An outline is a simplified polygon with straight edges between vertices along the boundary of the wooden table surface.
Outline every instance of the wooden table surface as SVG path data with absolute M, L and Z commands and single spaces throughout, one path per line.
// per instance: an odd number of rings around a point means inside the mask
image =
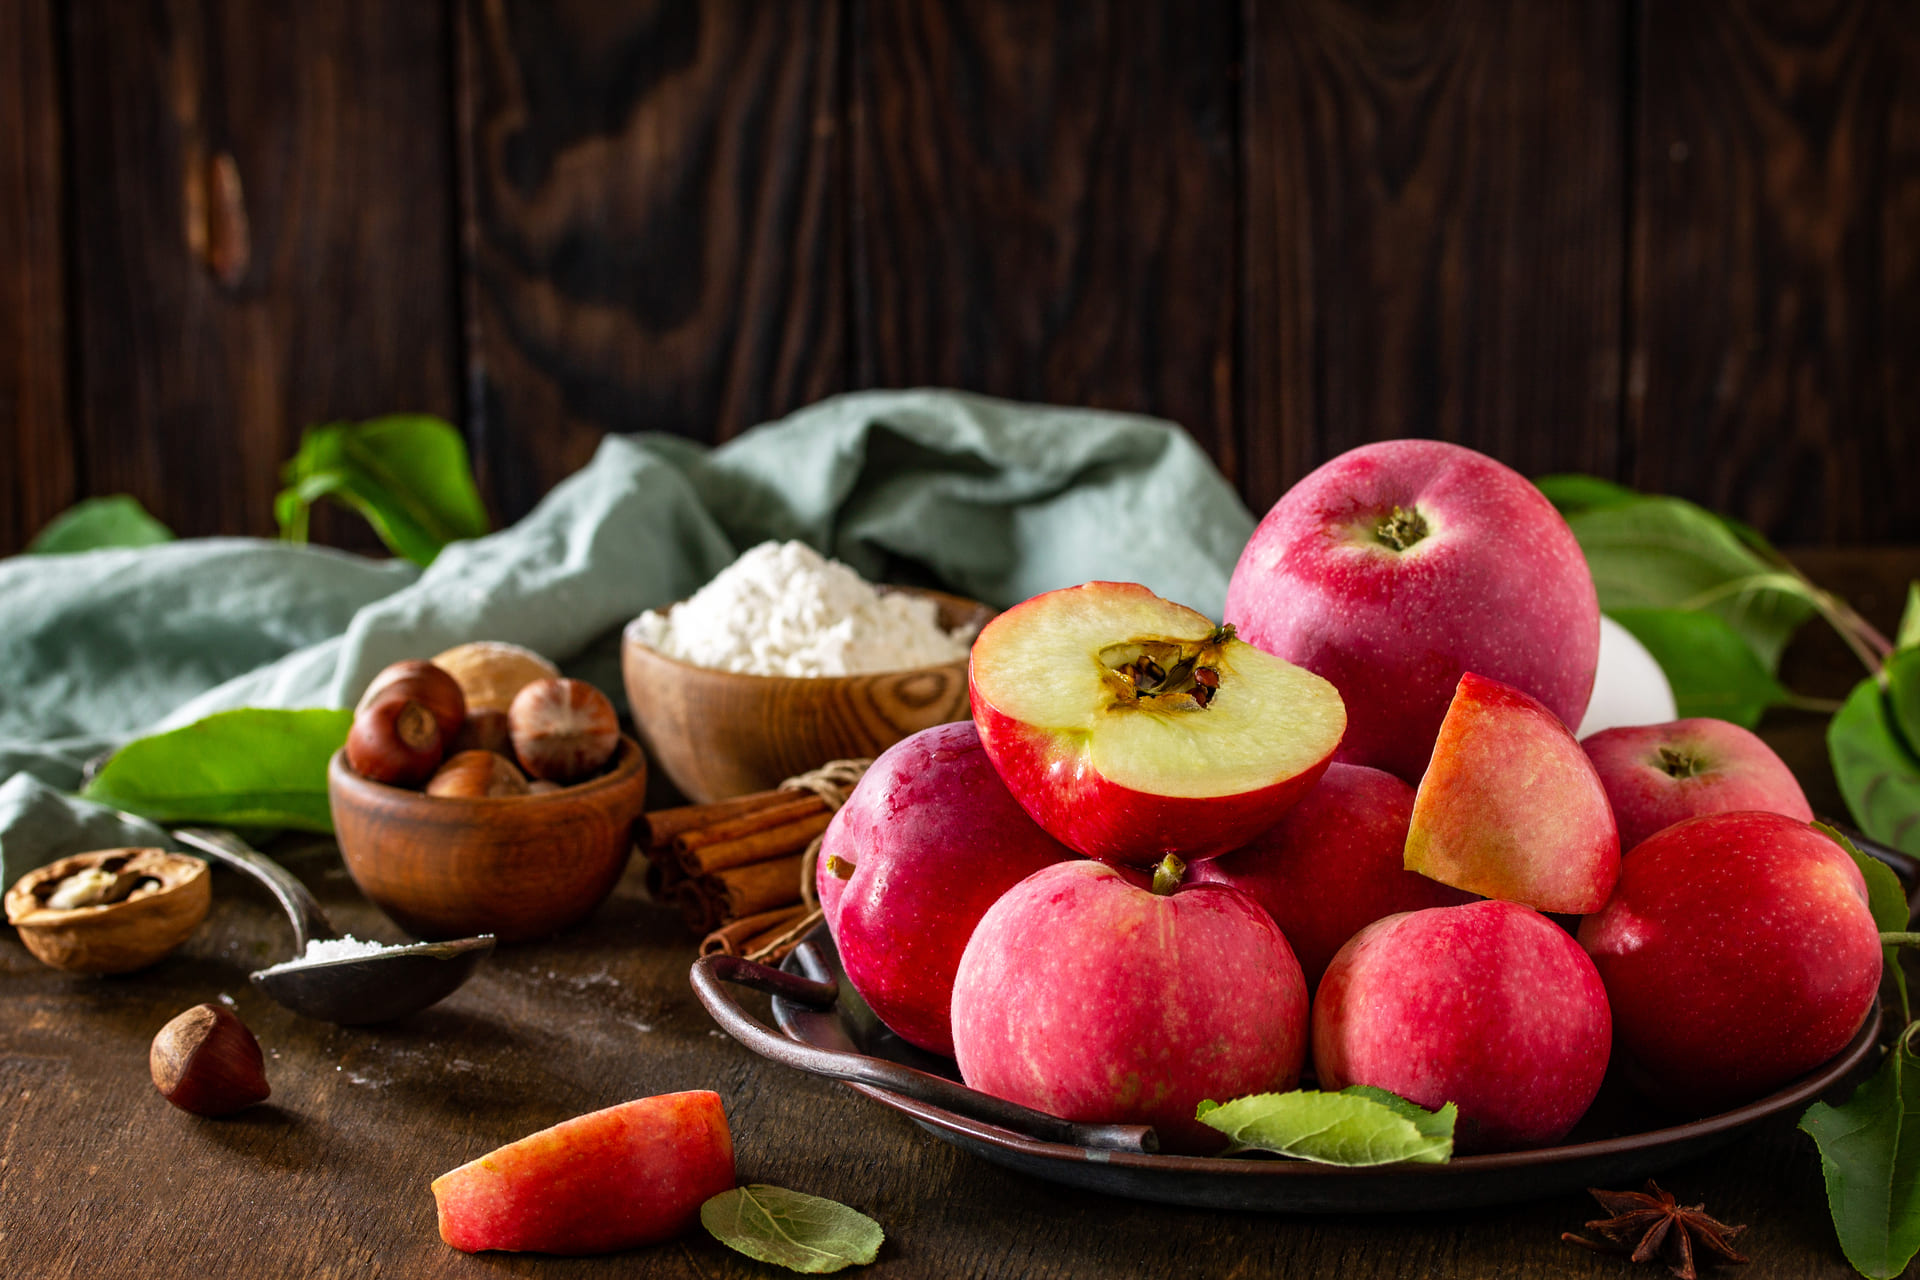
M 872 1276 L 1343 1276 L 1659 1276 L 1666 1272 L 1587 1254 L 1558 1239 L 1597 1213 L 1579 1194 L 1464 1213 L 1294 1217 L 1170 1208 L 1083 1193 L 1004 1171 L 963 1153 L 847 1090 L 763 1062 L 713 1028 L 685 981 L 694 948 L 673 912 L 646 903 L 637 865 L 589 922 L 556 938 L 501 951 L 450 1000 L 392 1028 L 344 1029 L 302 1020 L 254 992 L 245 974 L 288 955 L 291 933 L 262 890 L 218 868 L 210 922 L 176 955 L 145 973 L 117 979 L 73 978 L 40 966 L 7 930 L 0 944 L 0 1275 L 21 1280 L 74 1276 L 211 1277 L 760 1276 L 789 1274 L 745 1260 L 699 1232 L 673 1244 L 593 1260 L 456 1252 L 438 1240 L 430 1179 L 500 1144 L 573 1115 L 643 1095 L 700 1087 L 719 1090 L 731 1119 L 741 1177 L 836 1198 L 876 1218 L 888 1234 Z M 1815 1149 L 1784 1116 L 1661 1182 L 1728 1221 L 1748 1223 L 1746 1277 L 1848 1277 L 1828 1219 Z M 229 996 L 268 1054 L 272 1101 L 227 1121 L 199 1120 L 167 1106 L 150 1086 L 145 1059 L 152 1033 L 182 1008 Z M 1808 568 L 1888 627 L 1907 578 L 1920 576 L 1920 550 L 1806 556 Z M 342 928 L 387 941 L 405 936 L 360 898 L 328 846 L 309 844 L 283 854 Z M 1823 812 L 1837 809 L 1815 717 L 1782 714 L 1767 727 Z M 1845 692 L 1847 659 L 1811 628 L 1789 655 L 1788 676 L 1802 692 Z

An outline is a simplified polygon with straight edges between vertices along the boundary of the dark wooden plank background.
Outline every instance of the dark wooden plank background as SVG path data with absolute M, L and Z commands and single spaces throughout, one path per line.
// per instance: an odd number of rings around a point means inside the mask
M 1573 467 L 1713 504 L 1796 546 L 1920 541 L 1920 9 L 1907 0 L 1765 0 L 1376 3 L 1372 0 L 849 0 L 572 3 L 489 0 L 286 7 L 261 0 L 23 0 L 0 11 L 0 554 L 78 496 L 131 491 L 180 533 L 269 533 L 277 469 L 308 423 L 423 408 L 460 422 L 497 518 L 516 518 L 610 431 L 661 430 L 715 442 L 843 388 L 936 384 L 1160 414 L 1190 430 L 1258 511 L 1319 460 L 1371 438 L 1430 434 L 1479 447 L 1530 473 Z M 319 537 L 368 545 L 345 520 L 321 523 Z

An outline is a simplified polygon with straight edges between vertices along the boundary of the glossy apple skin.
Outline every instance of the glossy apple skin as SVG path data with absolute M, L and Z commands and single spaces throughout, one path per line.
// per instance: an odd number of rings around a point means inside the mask
M 1222 1146 L 1221 1135 L 1192 1118 L 1199 1102 L 1294 1087 L 1305 1053 L 1308 995 L 1299 966 L 1279 929 L 1251 898 L 1224 885 L 1187 883 L 1166 896 L 1152 893 L 1142 872 L 1079 859 L 1043 869 L 1012 888 L 982 918 L 962 957 L 952 1003 L 956 1058 L 968 1086 L 1071 1120 L 1155 1125 L 1165 1151 L 1205 1152 Z
M 671 1239 L 698 1224 L 701 1203 L 735 1185 L 732 1141 L 719 1096 L 709 1090 L 653 1096 L 577 1117 L 502 1147 L 432 1181 L 443 1241 L 466 1252 L 492 1249 L 572 1255 L 603 1253 Z
M 1557 913 L 1585 914 L 1605 904 L 1620 873 L 1620 843 L 1611 808 L 1595 767 L 1554 712 L 1518 689 L 1470 673 L 1463 675 L 1416 795 L 1405 851 L 1404 867 L 1456 888 Z
M 1767 811 L 1810 823 L 1814 816 L 1801 787 L 1786 765 L 1758 736 L 1740 726 L 1713 718 L 1692 718 L 1660 724 L 1609 729 L 1584 738 L 1580 744 L 1593 763 L 1613 809 L 1623 850 L 1631 850 L 1656 832 L 1679 821 L 1718 812 Z
M 1273 827 L 1239 850 L 1194 864 L 1189 875 L 1196 881 L 1224 883 L 1248 893 L 1273 917 L 1298 959 L 1310 990 L 1315 989 L 1335 953 L 1358 929 L 1390 914 L 1473 901 L 1474 896 L 1403 869 L 1402 860 L 1415 794 L 1410 786 L 1382 770 L 1333 763 L 1316 786 Z
M 1394 440 L 1364 446 L 1335 457 L 1293 486 L 1263 519 L 1243 551 L 1229 584 L 1224 616 L 1245 640 L 1331 680 L 1346 702 L 1350 722 L 1337 760 L 1382 768 L 1412 783 L 1420 778 L 1459 677 L 1470 670 L 1520 688 L 1543 702 L 1570 727 L 1579 723 L 1594 684 L 1601 618 L 1594 586 L 1580 549 L 1563 519 L 1532 484 L 1507 467 L 1470 449 L 1434 440 Z M 1371 528 L 1397 506 L 1422 512 L 1431 530 L 1404 552 L 1374 539 Z
M 1808 824 L 1773 813 L 1741 812 L 1702 816 L 1666 828 L 1645 840 L 1626 857 L 1620 882 L 1606 908 L 1582 921 L 1578 939 L 1593 957 L 1613 1005 L 1619 1049 L 1630 1078 L 1649 1096 L 1686 1113 L 1712 1113 L 1759 1098 L 1833 1057 L 1848 1043 L 1871 1012 L 1881 978 L 1882 953 L 1863 878 L 1844 849 Z
M 1337 954 L 1317 990 L 1313 1018 L 1313 1053 L 1322 1089 L 1361 1084 L 1387 1089 L 1431 1109 L 1453 1101 L 1459 1108 L 1455 1147 L 1461 1154 L 1546 1146 L 1562 1138 L 1588 1109 L 1599 1089 L 1609 1060 L 1611 1021 L 1605 992 L 1595 967 L 1571 936 L 1543 915 L 1517 904 L 1491 900 L 1390 916 L 1361 929 Z
M 963 950 L 980 919 L 1007 890 L 1041 868 L 1075 856 L 1040 828 L 1013 798 L 988 759 L 970 721 L 926 729 L 893 746 L 876 759 L 827 829 L 815 870 L 824 905 L 834 895 L 827 919 L 848 979 L 882 1021 L 909 1043 L 951 1057 L 954 1051 L 950 1012 L 953 984 Z M 829 868 L 833 856 L 853 865 L 853 876 L 842 882 Z

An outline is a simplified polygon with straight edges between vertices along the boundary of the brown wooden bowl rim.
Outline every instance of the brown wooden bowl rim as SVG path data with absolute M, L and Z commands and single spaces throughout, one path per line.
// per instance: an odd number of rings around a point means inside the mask
M 849 684 L 882 678 L 893 679 L 924 673 L 944 672 L 957 668 L 964 671 L 970 660 L 970 654 L 947 662 L 910 667 L 868 671 L 842 675 L 788 676 L 734 671 L 692 663 L 668 655 L 638 639 L 634 630 L 640 620 L 636 617 L 622 629 L 623 647 L 641 651 L 663 665 L 711 678 L 722 678 L 749 684 L 759 681 L 770 687 L 779 683 L 802 684 L 818 689 L 830 687 L 836 682 Z M 984 613 L 979 625 L 983 628 L 999 611 L 984 602 L 934 589 L 875 583 L 876 589 L 886 593 L 899 593 L 955 602 Z M 686 601 L 684 597 L 648 612 L 668 612 Z
M 337 775 L 343 793 L 351 795 L 353 788 L 364 788 L 370 796 L 390 795 L 402 803 L 412 800 L 431 804 L 436 811 L 451 816 L 462 806 L 470 806 L 480 812 L 494 811 L 503 806 L 531 808 L 534 802 L 549 802 L 563 799 L 577 800 L 630 782 L 635 775 L 644 775 L 645 753 L 633 736 L 621 733 L 613 768 L 583 782 L 563 786 L 552 792 L 493 797 L 451 797 L 430 795 L 423 790 L 387 784 L 359 775 L 346 760 L 345 748 L 338 749 L 329 760 L 329 794 L 333 794 Z

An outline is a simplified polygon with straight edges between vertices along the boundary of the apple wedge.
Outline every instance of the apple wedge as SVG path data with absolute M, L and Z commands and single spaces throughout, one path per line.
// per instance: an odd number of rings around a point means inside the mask
M 972 711 L 986 753 L 1016 799 L 1045 831 L 1078 853 L 1107 861 L 1148 866 L 1171 852 L 1188 861 L 1228 852 L 1273 824 L 1316 783 L 1340 742 L 1347 718 L 1339 693 L 1329 681 L 1235 639 L 1232 631 L 1137 584 L 1096 582 L 1037 595 L 987 624 L 973 646 L 969 672 Z
M 499 1148 L 432 1181 L 442 1239 L 457 1249 L 533 1251 L 567 1255 L 603 1253 L 671 1239 L 698 1224 L 701 1204 L 735 1185 L 732 1142 L 719 1095 L 710 1091 L 691 1091 L 644 1098 L 570 1119 Z
M 1556 913 L 1585 914 L 1604 906 L 1620 873 L 1620 841 L 1606 792 L 1591 762 L 1560 718 L 1535 698 L 1499 681 L 1468 673 L 1461 677 L 1437 738 L 1429 765 L 1417 789 L 1403 866 L 1451 887 Z

